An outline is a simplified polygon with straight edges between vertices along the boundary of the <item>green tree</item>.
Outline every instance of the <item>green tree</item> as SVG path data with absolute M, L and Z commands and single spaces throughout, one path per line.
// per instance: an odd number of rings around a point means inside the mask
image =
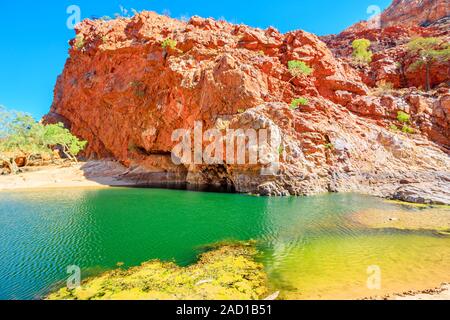
M 21 112 L 9 111 L 0 106 L 0 159 L 9 169 L 11 173 L 16 173 L 18 169 L 15 163 L 16 157 L 26 157 L 25 165 L 28 165 L 30 158 L 38 156 L 50 155 L 51 157 L 54 148 L 59 147 L 69 160 L 77 162 L 76 156 L 83 150 L 87 143 L 79 139 L 70 133 L 70 131 L 64 128 L 63 124 L 45 125 L 36 121 L 29 115 Z
M 314 69 L 307 65 L 305 62 L 297 60 L 293 60 L 288 62 L 288 68 L 290 75 L 291 73 L 292 78 L 289 79 L 288 84 L 290 84 L 295 78 L 303 76 L 309 76 L 313 73 Z M 286 88 L 285 86 L 281 94 L 281 99 L 283 99 Z
M 15 173 L 19 170 L 15 162 L 14 163 L 15 156 L 9 152 L 7 152 L 8 148 L 8 143 L 7 138 L 9 134 L 10 130 L 10 124 L 16 116 L 14 113 L 7 111 L 4 107 L 0 105 L 0 164 L 6 165 L 11 173 Z
M 1 113 L 0 136 L 0 153 L 2 162 L 8 166 L 11 172 L 15 173 L 18 170 L 14 160 L 20 156 L 26 158 L 26 165 L 31 154 L 43 153 L 42 145 L 38 142 L 39 138 L 36 136 L 37 128 L 35 121 L 32 117 L 21 112 L 9 111 L 2 107 L 0 113 Z
M 166 38 L 161 44 L 162 48 L 165 49 L 169 48 L 173 50 L 174 49 L 175 49 L 177 45 L 177 41 L 170 38 Z
M 369 49 L 371 45 L 370 41 L 366 39 L 357 39 L 352 42 L 353 52 L 352 56 L 355 62 L 360 65 L 364 65 L 369 64 L 372 60 L 373 53 Z
M 308 76 L 312 74 L 313 70 L 310 66 L 308 66 L 305 62 L 296 60 L 293 60 L 288 62 L 288 68 L 293 78 L 295 78 L 304 75 Z M 291 81 L 293 80 L 292 78 Z
M 62 148 L 62 152 L 73 162 L 78 162 L 76 157 L 86 146 L 88 142 L 79 140 L 76 136 L 72 135 L 70 131 L 64 127 L 63 123 L 57 123 L 59 124 L 54 124 L 43 126 L 43 144 L 48 147 L 52 147 L 59 146 Z
M 414 63 L 410 65 L 409 70 L 413 71 L 423 67 L 425 67 L 425 87 L 428 92 L 431 88 L 430 70 L 434 62 L 444 62 L 450 60 L 450 43 L 445 41 L 441 38 L 429 37 L 427 38 L 421 37 L 412 40 L 407 44 L 407 49 L 410 55 L 414 56 L 418 59 Z

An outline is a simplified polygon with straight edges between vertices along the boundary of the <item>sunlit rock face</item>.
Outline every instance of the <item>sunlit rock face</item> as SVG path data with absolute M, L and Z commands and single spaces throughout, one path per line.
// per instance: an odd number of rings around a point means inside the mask
M 63 121 L 77 135 L 90 142 L 84 155 L 89 158 L 114 158 L 129 167 L 131 176 L 143 184 L 158 181 L 187 183 L 192 186 L 210 185 L 265 195 L 305 195 L 331 191 L 355 191 L 386 196 L 393 196 L 397 189 L 406 183 L 414 184 L 437 181 L 450 181 L 449 140 L 449 89 L 444 86 L 430 93 L 422 94 L 413 89 L 403 93 L 373 93 L 374 75 L 354 67 L 344 54 L 337 54 L 340 45 L 303 31 L 282 34 L 272 27 L 264 30 L 196 17 L 184 22 L 150 12 L 143 12 L 131 18 L 120 18 L 110 21 L 86 20 L 77 27 L 77 38 L 71 42 L 70 56 L 55 88 L 53 105 L 46 121 Z M 175 129 L 192 130 L 199 121 L 204 130 L 215 128 L 224 134 L 231 129 L 267 130 L 281 135 L 281 144 L 270 151 L 279 165 L 275 171 L 268 174 L 264 170 L 270 163 L 259 161 L 247 164 L 237 164 L 224 156 L 220 164 L 205 163 L 175 164 L 171 153 L 177 144 L 172 136 Z M 392 125 L 400 126 L 396 116 L 399 110 L 410 113 L 414 135 L 391 130 Z M 301 60 L 314 69 L 312 74 L 293 77 L 288 68 L 288 61 Z M 386 66 L 378 62 L 385 73 L 376 73 L 377 77 L 395 78 Z M 308 100 L 295 108 L 290 106 L 292 99 L 303 97 Z M 205 149 L 211 142 L 204 138 L 199 145 Z M 385 59 L 383 51 L 375 62 Z M 171 45 L 163 45 L 166 39 L 173 40 Z M 434 83 L 443 81 L 442 77 L 436 76 Z
M 450 16 L 450 4 L 448 0 L 394 0 L 390 7 L 382 13 L 382 21 L 383 27 L 386 27 L 396 25 L 414 25 L 427 26 L 443 18 Z

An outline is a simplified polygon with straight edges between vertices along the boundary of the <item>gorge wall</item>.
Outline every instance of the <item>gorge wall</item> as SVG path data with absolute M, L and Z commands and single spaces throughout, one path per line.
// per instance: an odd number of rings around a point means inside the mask
M 394 0 L 390 7 L 383 12 L 381 17 L 382 27 L 386 27 L 398 25 L 428 26 L 450 15 L 450 2 L 447 0 Z
M 129 168 L 127 176 L 141 184 L 159 182 L 171 184 L 186 183 L 191 186 L 211 185 L 265 195 L 308 195 L 323 192 L 359 192 L 419 202 L 450 203 L 450 160 L 449 155 L 450 113 L 449 62 L 433 66 L 433 91 L 425 92 L 416 89 L 423 84 L 420 70 L 410 74 L 399 70 L 399 63 L 407 69 L 410 57 L 405 54 L 404 45 L 414 35 L 449 37 L 447 29 L 437 26 L 422 27 L 415 24 L 440 18 L 441 14 L 410 18 L 411 26 L 394 26 L 395 21 L 404 22 L 404 15 L 398 18 L 388 10 L 384 16 L 389 18 L 389 27 L 375 30 L 362 28 L 339 35 L 320 38 L 303 30 L 282 34 L 274 28 L 264 30 L 196 17 L 184 22 L 150 12 L 143 12 L 131 18 L 119 18 L 109 21 L 85 20 L 77 28 L 77 37 L 71 43 L 70 56 L 55 88 L 53 106 L 44 121 L 52 122 L 62 121 L 78 136 L 89 141 L 85 156 L 89 158 L 108 158 L 117 160 Z M 174 129 L 190 129 L 200 121 L 205 129 L 216 128 L 224 132 L 228 129 L 265 129 L 282 133 L 282 147 L 268 152 L 279 156 L 281 162 L 279 170 L 270 175 L 261 175 L 261 169 L 269 164 L 236 165 L 224 159 L 223 164 L 209 165 L 204 164 L 174 165 L 170 154 L 177 142 L 171 141 Z M 366 69 L 356 68 L 350 61 L 351 40 L 364 36 L 373 40 L 375 59 Z M 293 79 L 287 67 L 290 60 L 302 60 L 313 69 L 313 74 Z M 392 130 L 393 125 L 400 125 L 397 119 L 399 110 L 411 114 L 411 126 L 416 134 L 408 134 Z M 397 89 L 381 93 L 375 86 L 379 80 L 392 81 Z M 290 107 L 291 100 L 305 97 L 308 102 L 295 109 Z M 174 40 L 174 47 L 161 45 L 165 39 Z M 441 1 L 427 1 L 435 6 L 440 13 Z M 396 5 L 406 1 L 393 1 Z

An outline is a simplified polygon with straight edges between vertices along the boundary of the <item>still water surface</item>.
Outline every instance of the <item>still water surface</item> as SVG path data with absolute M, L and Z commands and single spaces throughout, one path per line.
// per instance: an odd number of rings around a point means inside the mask
M 120 262 L 131 267 L 152 259 L 173 260 L 184 266 L 196 261 L 196 257 L 205 245 L 226 240 L 257 240 L 261 255 L 259 259 L 264 263 L 274 290 L 281 290 L 284 298 L 300 299 L 319 298 L 359 298 L 409 290 L 432 288 L 450 280 L 450 238 L 431 231 L 404 231 L 388 229 L 374 230 L 352 223 L 350 217 L 353 213 L 365 210 L 406 210 L 416 215 L 420 210 L 390 203 L 376 198 L 352 194 L 335 194 L 304 198 L 260 198 L 234 194 L 202 193 L 173 190 L 116 188 L 106 189 L 41 190 L 0 194 L 0 299 L 37 299 L 64 282 L 68 265 L 80 266 L 84 278 L 115 267 Z M 368 290 L 367 283 L 369 266 L 378 266 L 382 274 L 381 290 Z

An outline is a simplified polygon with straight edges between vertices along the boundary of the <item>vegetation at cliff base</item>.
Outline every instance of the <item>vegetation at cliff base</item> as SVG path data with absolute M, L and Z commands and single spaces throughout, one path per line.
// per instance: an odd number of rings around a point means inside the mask
M 369 49 L 371 45 L 370 41 L 366 39 L 355 39 L 352 44 L 353 50 L 353 54 L 352 54 L 354 62 L 360 65 L 366 65 L 373 61 L 372 60 L 373 53 Z
M 45 125 L 34 120 L 30 115 L 20 112 L 10 111 L 5 108 L 0 106 L 0 164 L 6 165 L 10 173 L 15 173 L 19 170 L 14 160 L 19 157 L 25 158 L 24 166 L 29 165 L 33 158 L 53 157 L 53 150 L 58 149 L 69 159 L 76 162 L 76 157 L 85 147 L 88 142 L 79 140 L 76 136 L 72 135 L 61 123 Z
M 305 63 L 305 62 L 297 60 L 292 60 L 288 62 L 288 68 L 289 72 L 292 77 L 288 82 L 288 85 L 290 85 L 292 81 L 296 78 L 304 76 L 310 76 L 313 72 L 315 70 Z M 281 93 L 281 97 L 279 98 L 283 99 L 285 91 L 286 91 L 286 86 Z
M 199 260 L 196 264 L 183 268 L 171 262 L 151 261 L 134 268 L 127 270 L 120 268 L 91 279 L 86 280 L 79 288 L 71 290 L 64 288 L 49 296 L 48 300 L 200 300 L 258 300 L 268 296 L 267 279 L 263 265 L 254 260 L 257 251 L 253 243 L 239 243 L 237 244 L 227 244 L 214 249 L 201 255 Z
M 82 141 L 75 136 L 67 129 L 66 129 L 62 123 L 44 125 L 37 123 L 34 125 L 41 129 L 39 130 L 43 130 L 43 146 L 48 148 L 49 151 L 55 146 L 59 146 L 64 154 L 68 158 L 72 161 L 77 162 L 76 156 L 86 147 L 88 141 Z
M 414 63 L 409 66 L 409 70 L 413 71 L 421 68 L 425 68 L 425 88 L 428 92 L 431 88 L 431 68 L 434 63 L 439 62 L 446 62 L 450 60 L 450 43 L 440 38 L 430 37 L 426 38 L 422 37 L 418 37 L 410 41 L 407 45 L 408 53 L 416 59 Z
M 405 124 L 404 126 L 403 124 L 402 131 L 403 133 L 410 134 L 414 134 L 415 132 L 415 130 L 409 126 Z

